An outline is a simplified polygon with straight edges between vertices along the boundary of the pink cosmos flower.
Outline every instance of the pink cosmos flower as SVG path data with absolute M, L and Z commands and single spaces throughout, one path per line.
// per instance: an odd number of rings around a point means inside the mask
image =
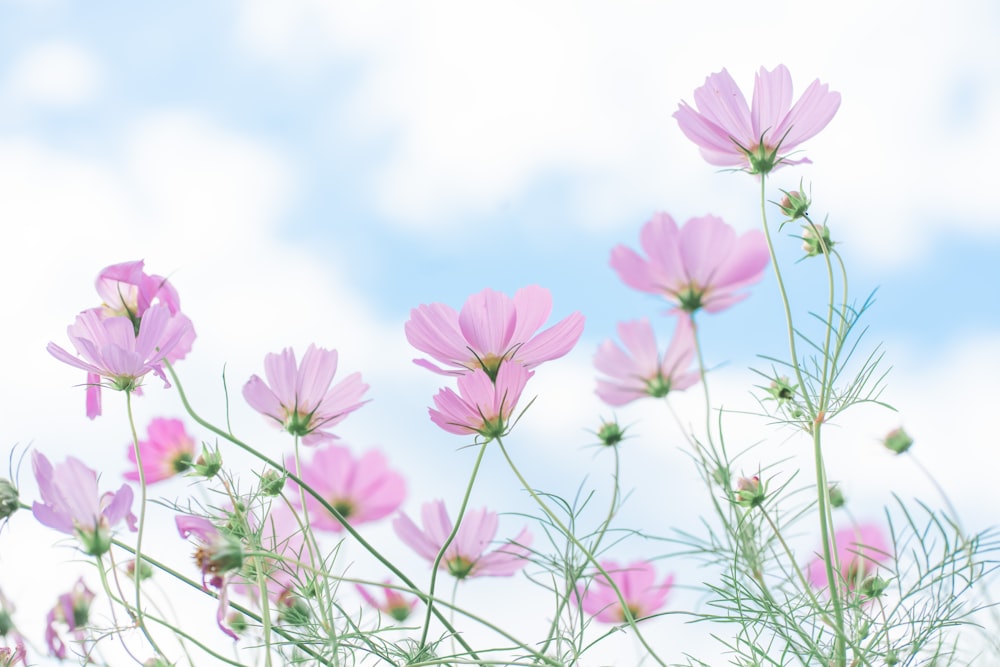
M 182 421 L 177 419 L 154 418 L 147 428 L 148 440 L 138 442 L 144 469 L 145 482 L 149 484 L 167 479 L 187 470 L 195 460 L 196 443 L 187 432 Z M 133 469 L 123 473 L 126 479 L 139 481 L 138 469 Z M 136 467 L 136 457 L 134 449 L 130 444 L 128 451 L 128 460 Z
M 70 339 L 80 356 L 74 356 L 53 342 L 48 343 L 47 350 L 59 360 L 88 372 L 88 383 L 98 382 L 101 377 L 108 379 L 110 388 L 122 391 L 136 391 L 143 377 L 151 371 L 163 380 L 166 388 L 170 386 L 163 370 L 163 363 L 180 341 L 190 334 L 190 322 L 181 327 L 178 320 L 172 319 L 167 306 L 157 304 L 145 312 L 137 334 L 133 321 L 126 317 L 102 318 L 96 309 L 81 312 L 67 330 Z
M 788 160 L 790 151 L 822 130 L 834 116 L 840 104 L 840 95 L 817 80 L 813 81 L 799 100 L 792 106 L 792 85 L 790 73 L 783 64 L 771 71 L 761 68 L 756 76 L 752 104 L 749 108 L 745 97 L 726 70 L 709 75 L 704 85 L 694 91 L 696 110 L 683 101 L 674 115 L 683 133 L 697 145 L 706 162 L 719 166 L 739 166 L 753 173 L 767 173 L 781 166 L 809 162 L 809 159 Z
M 630 248 L 620 244 L 612 250 L 610 264 L 625 284 L 640 291 L 662 295 L 681 311 L 691 314 L 701 308 L 709 312 L 718 312 L 746 298 L 747 294 L 736 292 L 760 279 L 769 260 L 766 240 L 759 230 L 751 230 L 738 237 L 733 228 L 719 218 L 710 215 L 691 219 L 680 229 L 668 213 L 657 213 L 642 227 L 639 241 L 648 258 L 644 258 Z
M 0 667 L 16 667 L 16 665 L 27 665 L 26 650 L 23 641 L 17 638 L 14 648 L 6 647 L 0 647 Z
M 44 455 L 37 451 L 32 451 L 32 466 L 42 499 L 33 503 L 32 512 L 40 523 L 61 532 L 76 536 L 81 542 L 84 553 L 99 556 L 110 549 L 111 529 L 124 519 L 131 531 L 136 532 L 136 518 L 131 511 L 133 492 L 126 483 L 116 492 L 99 495 L 96 472 L 74 457 L 68 457 L 65 462 L 54 467 Z
M 401 622 L 405 621 L 418 603 L 418 599 L 414 596 L 409 599 L 397 590 L 389 586 L 390 582 L 386 581 L 385 586 L 381 587 L 381 599 L 378 599 L 368 591 L 367 587 L 356 583 L 356 588 L 365 602 L 374 608 L 388 615 L 396 621 Z
M 219 628 L 233 639 L 238 639 L 237 635 L 224 623 L 225 615 L 228 609 L 228 588 L 233 575 L 242 567 L 243 561 L 242 545 L 238 539 L 226 532 L 220 530 L 209 520 L 201 516 L 177 515 L 175 520 L 180 536 L 185 539 L 194 535 L 197 544 L 194 558 L 202 574 L 203 589 L 207 591 L 211 585 L 218 593 L 219 604 L 216 617 Z
M 352 526 L 380 519 L 395 511 L 405 498 L 406 489 L 405 481 L 401 475 L 389 469 L 385 456 L 380 451 L 370 451 L 359 458 L 354 457 L 348 447 L 330 445 L 321 449 L 317 449 L 310 462 L 302 462 L 301 477 L 306 484 L 325 498 Z M 337 532 L 343 530 L 342 524 L 313 497 L 306 495 L 306 504 L 312 528 Z M 294 457 L 287 457 L 285 464 L 288 470 L 296 470 Z M 288 482 L 294 497 L 298 497 L 298 486 L 293 482 Z
M 140 260 L 108 266 L 101 271 L 96 282 L 96 289 L 103 302 L 101 306 L 92 310 L 102 319 L 113 317 L 127 317 L 132 323 L 137 333 L 143 317 L 152 304 L 162 304 L 168 307 L 170 315 L 167 335 L 171 336 L 175 329 L 183 333 L 165 358 L 172 364 L 184 358 L 191 349 L 195 336 L 195 331 L 189 319 L 180 312 L 179 298 L 175 290 L 165 278 L 155 275 L 149 275 L 144 272 L 144 263 Z M 101 414 L 100 375 L 88 372 L 86 397 L 87 415 L 92 419 Z
M 362 406 L 366 401 L 360 400 L 369 387 L 361 379 L 360 373 L 354 373 L 331 387 L 338 363 L 337 350 L 327 350 L 310 344 L 299 366 L 292 348 L 266 355 L 264 363 L 267 383 L 255 374 L 243 387 L 244 399 L 257 411 L 274 420 L 278 427 L 303 438 L 303 444 L 313 445 L 338 437 L 327 431 L 340 422 L 351 412 Z
M 483 509 L 467 511 L 455 538 L 448 547 L 438 568 L 447 571 L 458 579 L 476 576 L 512 576 L 526 565 L 532 538 L 526 527 L 513 539 L 498 549 L 484 553 L 495 537 L 498 525 L 497 514 Z M 422 532 L 405 513 L 394 519 L 393 526 L 400 539 L 432 564 L 453 529 L 453 525 L 442 501 L 438 500 L 422 504 Z
M 893 552 L 885 537 L 881 528 L 875 524 L 862 524 L 857 526 L 846 528 L 836 531 L 834 536 L 836 558 L 839 563 L 839 576 L 851 591 L 857 588 L 864 580 L 877 571 L 879 564 L 889 559 Z M 825 589 L 828 585 L 825 566 L 822 556 L 818 556 L 808 564 L 807 576 L 811 584 L 819 589 Z
M 491 380 L 485 371 L 479 369 L 458 377 L 458 394 L 449 388 L 441 389 L 433 400 L 438 409 L 429 408 L 429 413 L 432 421 L 446 431 L 459 435 L 477 434 L 487 441 L 506 435 L 512 425 L 511 418 L 521 394 L 533 372 L 518 364 L 502 364 L 496 374 L 495 381 Z
M 511 361 L 531 369 L 543 362 L 561 357 L 570 351 L 582 334 L 584 323 L 583 314 L 575 312 L 548 329 L 535 334 L 551 313 L 552 301 L 549 291 L 539 286 L 530 286 L 518 290 L 512 299 L 502 293 L 487 289 L 468 298 L 460 313 L 441 303 L 420 306 L 412 310 L 405 328 L 406 336 L 411 345 L 452 369 L 443 369 L 424 359 L 415 359 L 414 363 L 440 374 L 459 376 L 481 368 L 492 379 L 503 361 Z
M 48 612 L 45 639 L 51 654 L 60 659 L 67 659 L 68 647 L 56 626 L 57 623 L 65 625 L 73 640 L 82 644 L 85 640 L 85 629 L 89 619 L 90 606 L 95 596 L 85 585 L 81 577 L 69 592 L 59 596 L 56 605 Z
M 661 359 L 652 327 L 646 318 L 618 324 L 618 333 L 625 347 L 625 351 L 609 339 L 602 344 L 593 358 L 595 367 L 609 378 L 598 378 L 597 395 L 606 403 L 613 406 L 621 406 L 637 399 L 649 396 L 660 398 L 665 396 L 671 391 L 683 390 L 697 383 L 700 377 L 698 372 L 687 370 L 695 356 L 696 351 L 692 325 L 689 318 L 680 316 L 671 343 Z
M 601 565 L 620 592 L 633 618 L 637 620 L 650 615 L 662 608 L 675 578 L 671 575 L 657 585 L 655 568 L 650 561 L 639 560 L 626 565 L 620 566 L 616 561 L 602 561 Z M 585 590 L 577 590 L 583 610 L 600 622 L 616 624 L 626 621 L 625 613 L 618 596 L 604 575 L 597 575 Z

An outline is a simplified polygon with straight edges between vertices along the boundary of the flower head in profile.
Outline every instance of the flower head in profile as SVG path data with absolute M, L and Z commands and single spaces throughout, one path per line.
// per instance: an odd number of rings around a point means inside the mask
M 356 589 L 366 603 L 372 607 L 389 616 L 399 623 L 406 620 L 418 603 L 418 598 L 405 596 L 396 589 L 389 586 L 390 582 L 386 581 L 377 598 L 364 586 L 356 583 Z
M 513 362 L 531 369 L 543 362 L 561 357 L 570 351 L 582 334 L 584 323 L 584 316 L 577 311 L 551 327 L 538 332 L 551 313 L 552 301 L 549 291 L 539 286 L 530 286 L 518 290 L 512 298 L 488 288 L 469 297 L 458 314 L 446 304 L 422 305 L 412 310 L 405 327 L 405 334 L 411 345 L 449 368 L 444 369 L 424 359 L 414 359 L 415 363 L 439 374 L 462 375 L 478 369 L 494 379 L 503 362 Z
M 694 91 L 695 109 L 682 101 L 674 115 L 683 133 L 698 146 L 704 159 L 712 165 L 740 167 L 754 174 L 765 174 L 781 166 L 809 162 L 807 158 L 788 160 L 789 152 L 821 131 L 835 115 L 840 103 L 839 93 L 829 91 L 829 86 L 814 80 L 793 106 L 791 74 L 783 64 L 770 71 L 762 67 L 756 75 L 752 103 L 749 107 L 746 98 L 726 69 L 709 75 L 703 85 Z
M 13 648 L 7 647 L 0 647 L 0 667 L 15 667 L 18 665 L 27 665 L 27 658 L 25 646 L 20 638 L 16 640 Z
M 60 659 L 66 659 L 68 654 L 68 647 L 56 624 L 65 625 L 66 631 L 73 640 L 81 644 L 85 641 L 85 629 L 89 620 L 89 615 L 91 604 L 96 595 L 85 586 L 81 577 L 70 591 L 59 596 L 56 604 L 48 613 L 46 618 L 47 622 L 45 637 L 46 642 L 52 655 Z
M 836 531 L 834 535 L 836 561 L 839 565 L 839 569 L 835 568 L 841 580 L 851 590 L 860 589 L 870 577 L 876 574 L 880 564 L 891 558 L 893 552 L 880 527 L 874 524 L 862 524 Z M 820 554 L 808 564 L 807 576 L 811 584 L 819 589 L 825 589 L 828 585 L 824 560 Z
M 142 464 L 146 484 L 162 481 L 188 470 L 195 461 L 196 444 L 193 438 L 188 434 L 182 421 L 178 419 L 154 418 L 147 428 L 148 439 L 138 443 Z M 123 473 L 126 479 L 139 481 L 139 474 L 137 468 Z M 136 467 L 136 456 L 134 447 L 129 446 L 127 456 L 132 465 Z
M 186 326 L 179 326 L 171 316 L 167 306 L 157 304 L 147 310 L 137 331 L 129 317 L 102 318 L 97 309 L 82 311 L 67 329 L 68 335 L 79 356 L 71 354 L 53 342 L 48 343 L 47 349 L 56 359 L 88 372 L 88 386 L 102 385 L 121 391 L 133 392 L 140 386 L 143 379 L 150 371 L 163 380 L 166 387 L 170 386 L 163 370 L 163 363 L 175 348 L 189 333 L 190 322 L 186 320 Z
M 394 512 L 405 499 L 406 485 L 402 476 L 389 468 L 385 457 L 380 451 L 369 451 L 357 459 L 347 447 L 330 444 L 316 450 L 310 461 L 302 463 L 300 476 L 305 483 L 318 493 L 352 525 L 378 520 Z M 306 504 L 312 528 L 337 532 L 343 530 L 342 524 L 311 495 L 306 495 Z M 296 470 L 295 459 L 290 456 L 286 461 L 287 470 Z M 289 480 L 290 494 L 298 498 L 298 486 Z
M 449 388 L 442 388 L 434 398 L 436 409 L 429 408 L 430 419 L 447 432 L 462 435 L 476 434 L 487 441 L 506 435 L 512 426 L 512 417 L 518 400 L 533 372 L 518 364 L 503 364 L 499 369 L 493 382 L 484 370 L 478 369 L 457 379 L 458 394 Z
M 244 556 L 240 540 L 226 531 L 218 529 L 210 520 L 200 516 L 178 515 L 175 520 L 181 538 L 194 537 L 196 544 L 194 559 L 202 575 L 204 589 L 214 588 L 218 592 L 219 604 L 217 612 L 217 623 L 222 631 L 236 640 L 238 636 L 223 622 L 228 608 L 228 586 L 233 575 L 242 567 Z
M 610 340 L 603 342 L 594 357 L 594 366 L 608 377 L 598 379 L 597 395 L 606 403 L 613 406 L 620 406 L 643 397 L 662 398 L 672 391 L 683 390 L 697 383 L 699 379 L 699 373 L 688 369 L 695 356 L 696 351 L 692 326 L 689 317 L 680 317 L 677 323 L 674 335 L 665 353 L 661 356 L 652 327 L 647 319 L 623 322 L 618 325 L 619 336 L 625 346 L 624 350 Z
M 639 560 L 626 565 L 620 565 L 614 561 L 602 561 L 601 565 L 619 591 L 634 621 L 650 615 L 662 608 L 673 583 L 673 575 L 669 575 L 660 583 L 656 582 L 657 576 L 653 565 L 650 561 Z M 586 588 L 581 588 L 578 593 L 583 611 L 592 616 L 597 621 L 615 624 L 627 621 L 625 611 L 618 596 L 608 580 L 601 574 L 597 574 Z
M 525 527 L 514 539 L 491 551 L 486 551 L 495 537 L 498 526 L 498 515 L 483 508 L 466 512 L 455 538 L 446 550 L 439 567 L 458 579 L 479 576 L 512 576 L 526 565 L 532 537 Z M 417 527 L 409 517 L 402 514 L 394 520 L 393 526 L 398 537 L 420 555 L 432 563 L 453 529 L 453 524 L 442 501 L 438 500 L 422 504 L 422 518 L 423 530 Z
M 143 317 L 153 305 L 164 305 L 169 313 L 166 337 L 171 338 L 176 331 L 181 334 L 164 358 L 172 364 L 184 358 L 191 349 L 196 336 L 192 323 L 180 310 L 180 302 L 176 291 L 167 279 L 160 276 L 145 274 L 143 261 L 139 260 L 112 265 L 101 270 L 96 281 L 96 289 L 102 301 L 101 306 L 90 309 L 99 319 L 126 318 L 132 323 L 134 334 L 138 336 Z M 87 380 L 86 403 L 87 416 L 92 419 L 101 414 L 101 374 L 88 371 Z
M 640 243 L 647 259 L 625 245 L 619 245 L 612 250 L 610 264 L 625 284 L 640 291 L 661 295 L 683 312 L 691 314 L 702 308 L 709 312 L 719 312 L 747 297 L 740 290 L 760 280 L 769 261 L 769 253 L 763 233 L 755 229 L 738 236 L 735 230 L 719 218 L 710 215 L 689 220 L 680 228 L 669 214 L 660 212 L 654 215 L 643 227 L 640 233 Z
M 76 536 L 80 540 L 82 550 L 88 554 L 98 556 L 108 551 L 111 541 L 111 529 L 124 520 L 132 532 L 137 530 L 135 517 L 131 511 L 133 492 L 126 483 L 116 492 L 99 494 L 97 474 L 74 457 L 68 457 L 64 463 L 53 466 L 45 456 L 36 450 L 32 454 L 32 466 L 42 500 L 33 503 L 32 511 L 36 519 L 44 525 L 64 533 Z
M 310 345 L 299 365 L 292 349 L 287 347 L 280 353 L 269 353 L 264 360 L 266 382 L 255 374 L 243 387 L 243 396 L 250 406 L 272 420 L 277 426 L 302 439 L 304 444 L 313 445 L 337 437 L 328 431 L 367 401 L 361 400 L 368 387 L 361 379 L 360 373 L 351 374 L 331 387 L 338 365 L 337 350 L 328 350 Z

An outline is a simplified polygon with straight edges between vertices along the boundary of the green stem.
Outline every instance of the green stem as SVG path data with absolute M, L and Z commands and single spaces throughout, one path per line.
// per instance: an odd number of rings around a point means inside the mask
M 528 483 L 510 456 L 499 436 L 496 440 L 509 466 L 521 484 L 535 502 L 549 518 L 560 530 L 587 558 L 595 567 L 615 593 L 622 608 L 624 618 L 627 624 L 631 628 L 650 656 L 662 667 L 667 666 L 649 644 L 637 626 L 636 620 L 618 586 L 592 553 L 587 549 L 565 525 L 561 520 L 538 495 Z
M 386 558 L 355 529 L 337 509 L 298 476 L 288 471 L 278 462 L 268 457 L 234 436 L 224 431 L 207 421 L 194 411 L 187 398 L 176 372 L 168 362 L 163 363 L 169 373 L 183 405 L 188 414 L 195 422 L 279 471 L 284 471 L 288 478 L 303 488 L 342 525 L 345 531 L 378 561 L 405 584 L 416 591 L 416 585 L 402 571 Z M 448 632 L 456 634 L 456 641 L 475 659 L 479 659 L 476 653 L 471 647 L 456 631 L 442 614 L 435 611 L 435 615 Z M 421 594 L 426 604 L 427 596 Z
M 441 562 L 447 549 L 456 537 L 461 525 L 481 463 L 485 454 L 487 442 L 482 442 L 480 446 L 462 501 L 451 532 L 441 547 L 432 565 L 432 570 L 426 605 L 427 607 L 419 644 L 420 648 L 425 648 L 429 631 L 431 616 L 434 610 L 434 595 Z
M 135 553 L 136 573 L 140 571 L 142 560 L 142 545 L 146 522 L 147 490 L 145 475 L 131 401 L 132 391 L 126 391 L 126 406 L 139 480 L 140 498 L 139 514 Z M 134 614 L 136 623 L 158 657 L 165 657 L 150 633 L 145 623 L 141 597 L 141 577 L 137 575 L 134 579 L 135 589 L 135 605 Z M 103 567 L 99 567 L 99 569 L 103 572 Z M 129 605 L 125 605 L 127 610 Z

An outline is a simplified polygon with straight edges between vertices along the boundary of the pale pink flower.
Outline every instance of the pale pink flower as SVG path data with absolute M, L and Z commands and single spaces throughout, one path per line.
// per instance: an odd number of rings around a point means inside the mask
M 762 67 L 756 76 L 752 104 L 749 108 L 743 93 L 726 70 L 709 75 L 704 85 L 694 91 L 696 110 L 683 101 L 674 115 L 683 133 L 698 146 L 704 159 L 712 165 L 741 167 L 752 173 L 767 173 L 781 166 L 809 162 L 807 158 L 788 160 L 790 151 L 822 130 L 834 116 L 840 104 L 840 94 L 829 90 L 828 85 L 813 81 L 799 100 L 792 107 L 792 85 L 790 73 L 783 64 L 770 71 Z
M 835 532 L 834 539 L 836 546 L 835 557 L 839 565 L 839 570 L 835 567 L 835 571 L 850 590 L 854 590 L 867 578 L 877 572 L 879 564 L 891 558 L 893 553 L 892 548 L 888 543 L 881 528 L 875 524 L 861 524 L 856 526 L 842 529 Z M 821 554 L 808 564 L 807 575 L 810 583 L 817 588 L 824 589 L 828 586 L 825 564 Z
M 615 561 L 602 561 L 601 566 L 607 573 L 619 592 L 633 618 L 637 620 L 650 615 L 662 608 L 673 583 L 674 575 L 668 575 L 660 584 L 656 583 L 657 576 L 653 565 L 650 561 L 639 560 L 626 565 L 620 565 Z M 626 621 L 624 609 L 614 589 L 603 575 L 597 573 L 588 586 L 577 591 L 583 611 L 592 616 L 597 621 L 616 624 Z
M 68 656 L 68 647 L 56 626 L 57 623 L 65 625 L 67 631 L 75 642 L 82 644 L 85 640 L 85 629 L 89 619 L 90 606 L 95 596 L 85 585 L 81 577 L 69 592 L 59 596 L 56 604 L 48 613 L 46 618 L 47 624 L 45 634 L 46 642 L 52 655 L 65 660 Z
M 32 451 L 32 464 L 42 501 L 33 503 L 32 512 L 40 523 L 61 532 L 76 536 L 81 541 L 83 552 L 97 556 L 109 551 L 111 538 L 111 529 L 124 520 L 133 533 L 137 530 L 135 517 L 131 511 L 133 492 L 126 483 L 116 492 L 99 494 L 96 472 L 74 457 L 68 457 L 65 462 L 54 467 L 44 455 L 37 451 Z
M 15 642 L 14 648 L 6 647 L 0 647 L 0 667 L 15 667 L 18 665 L 27 665 L 26 649 L 22 640 L 19 637 Z
M 532 537 L 525 527 L 516 537 L 495 550 L 486 553 L 496 534 L 498 525 L 498 515 L 483 508 L 466 512 L 455 538 L 448 547 L 438 567 L 459 579 L 477 576 L 512 576 L 527 564 Z M 438 500 L 422 504 L 422 518 L 423 530 L 419 529 L 408 516 L 402 514 L 394 520 L 393 526 L 399 538 L 429 562 L 433 562 L 453 529 L 453 524 L 442 501 Z
M 683 390 L 697 383 L 700 376 L 697 370 L 687 370 L 695 357 L 696 350 L 692 325 L 688 317 L 679 317 L 671 343 L 661 358 L 652 327 L 646 318 L 619 323 L 617 329 L 624 346 L 624 350 L 610 340 L 604 341 L 593 358 L 595 367 L 609 377 L 598 379 L 597 395 L 609 405 L 620 406 L 643 397 L 662 398 L 670 392 Z
M 385 585 L 381 587 L 381 595 L 379 600 L 367 590 L 366 586 L 356 584 L 356 588 L 366 603 L 391 617 L 398 622 L 405 621 L 418 603 L 418 599 L 414 597 L 408 598 L 397 590 L 389 586 L 390 582 L 386 580 Z
M 733 228 L 719 218 L 710 215 L 691 219 L 680 229 L 669 214 L 660 212 L 654 215 L 643 227 L 640 233 L 640 243 L 648 258 L 644 258 L 630 248 L 620 244 L 612 250 L 610 264 L 625 284 L 640 291 L 662 295 L 679 310 L 690 314 L 702 308 L 709 312 L 718 312 L 746 298 L 747 294 L 737 292 L 761 278 L 769 260 L 766 240 L 760 231 L 752 230 L 738 236 Z
M 292 348 L 286 348 L 280 353 L 270 353 L 265 358 L 264 364 L 267 383 L 255 374 L 243 387 L 244 398 L 254 409 L 273 420 L 278 427 L 303 438 L 303 444 L 314 445 L 337 437 L 328 430 L 339 423 L 351 412 L 362 406 L 366 401 L 360 400 L 369 387 L 362 380 L 359 372 L 350 375 L 331 387 L 338 363 L 337 350 L 327 350 L 310 344 L 299 366 Z
M 196 335 L 192 324 L 188 318 L 180 312 L 179 298 L 173 286 L 163 277 L 145 274 L 143 260 L 108 266 L 101 271 L 96 281 L 96 289 L 103 302 L 101 306 L 92 310 L 102 319 L 113 317 L 127 317 L 137 333 L 143 317 L 152 304 L 163 304 L 169 309 L 170 317 L 166 336 L 171 337 L 174 331 L 183 332 L 165 358 L 172 364 L 184 358 L 191 349 Z M 100 376 L 94 373 L 88 373 L 86 398 L 87 416 L 92 419 L 101 414 Z
M 172 319 L 167 306 L 157 304 L 148 309 L 143 317 L 137 333 L 132 321 L 127 317 L 102 318 L 96 309 L 81 312 L 67 330 L 70 339 L 80 356 L 74 356 L 53 342 L 48 343 L 47 350 L 59 360 L 88 372 L 88 382 L 97 381 L 102 377 L 110 381 L 105 385 L 117 390 L 133 392 L 139 387 L 144 376 L 152 372 L 163 380 L 166 388 L 170 386 L 163 369 L 163 362 L 189 331 L 186 327 L 180 326 Z
M 218 592 L 217 624 L 222 631 L 234 639 L 239 638 L 224 622 L 228 606 L 228 591 L 233 575 L 239 571 L 243 563 L 243 552 L 241 543 L 236 537 L 219 529 L 208 519 L 200 516 L 178 515 L 175 520 L 180 536 L 185 539 L 193 536 L 196 542 L 195 561 L 202 574 L 203 589 L 207 591 L 211 587 Z
M 429 408 L 429 413 L 432 421 L 446 431 L 459 435 L 479 434 L 487 441 L 506 435 L 512 426 L 511 416 L 524 389 L 533 372 L 518 364 L 502 364 L 493 382 L 484 370 L 479 369 L 458 377 L 457 382 L 459 390 L 457 394 L 449 388 L 441 389 L 434 399 L 437 409 Z
M 570 351 L 582 334 L 584 323 L 583 314 L 575 312 L 548 329 L 536 333 L 552 312 L 552 300 L 548 290 L 538 286 L 528 286 L 517 291 L 512 299 L 489 288 L 469 297 L 459 313 L 445 304 L 437 303 L 413 308 L 405 327 L 405 334 L 410 344 L 450 368 L 445 370 L 425 359 L 414 359 L 415 363 L 439 374 L 461 375 L 477 369 L 483 369 L 492 380 L 503 361 L 511 361 L 531 369 L 543 362 L 561 357 Z
M 144 470 L 144 477 L 147 484 L 165 480 L 189 469 L 195 459 L 196 443 L 187 432 L 182 421 L 178 419 L 154 418 L 147 428 L 148 440 L 140 441 L 139 448 Z M 138 469 L 133 469 L 123 473 L 126 479 L 139 481 Z M 129 446 L 127 455 L 130 462 L 136 466 L 136 457 L 134 447 Z
M 383 518 L 396 510 L 405 498 L 406 486 L 402 476 L 388 467 L 385 456 L 380 451 L 369 451 L 359 458 L 355 458 L 349 448 L 332 444 L 316 450 L 310 461 L 301 461 L 301 477 L 306 484 L 319 494 L 353 526 Z M 344 529 L 342 524 L 311 495 L 306 495 L 306 504 L 310 519 L 310 524 L 313 528 L 338 532 Z M 287 457 L 285 464 L 288 470 L 296 470 L 294 457 Z M 298 486 L 293 482 L 289 482 L 290 492 L 294 497 L 298 497 Z

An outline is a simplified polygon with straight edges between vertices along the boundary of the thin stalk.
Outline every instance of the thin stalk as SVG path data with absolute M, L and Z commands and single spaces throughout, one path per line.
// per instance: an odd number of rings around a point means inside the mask
M 433 563 L 430 583 L 428 591 L 427 605 L 423 627 L 419 644 L 420 648 L 426 646 L 427 637 L 429 632 L 431 616 L 434 610 L 434 596 L 440 564 L 447 549 L 456 537 L 461 525 L 481 463 L 485 454 L 487 442 L 482 442 L 480 446 L 462 501 L 451 532 L 441 547 Z
M 546 503 L 542 500 L 528 483 L 510 456 L 500 437 L 495 439 L 509 466 L 521 484 L 536 503 L 550 519 L 583 553 L 605 579 L 615 593 L 621 606 L 625 620 L 653 659 L 662 667 L 666 667 L 666 665 L 649 644 L 636 625 L 636 620 L 631 612 L 625 599 L 617 585 L 596 558 L 573 534 Z

